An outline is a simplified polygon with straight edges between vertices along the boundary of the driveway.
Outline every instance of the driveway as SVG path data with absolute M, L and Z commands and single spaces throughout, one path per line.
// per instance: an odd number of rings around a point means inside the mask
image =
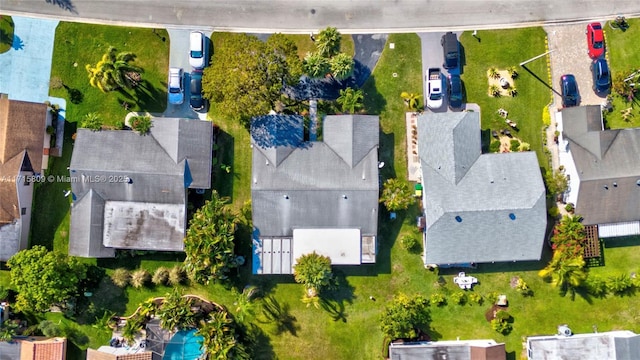
M 428 33 L 417 33 L 421 40 L 422 56 L 422 70 L 423 92 L 423 104 L 427 111 L 440 112 L 444 112 L 448 111 L 448 98 L 446 95 L 442 107 L 439 109 L 433 110 L 426 108 L 426 100 L 428 95 L 426 74 L 429 68 L 440 68 L 443 78 L 443 84 L 442 88 L 444 93 L 447 94 L 447 80 L 449 75 L 449 71 L 443 67 L 443 52 L 441 44 L 441 39 L 445 32 L 430 32 Z M 454 32 L 459 39 L 462 32 Z M 463 61 L 464 57 L 461 48 L 461 61 Z M 458 71 L 459 68 L 449 70 Z M 465 65 L 461 62 L 461 66 Z
M 605 96 L 599 96 L 592 90 L 593 82 L 590 66 L 592 61 L 587 53 L 587 44 L 585 32 L 586 28 L 586 23 L 574 25 L 548 26 L 544 28 L 548 35 L 549 45 L 549 49 L 554 51 L 550 54 L 551 69 L 552 73 L 552 86 L 557 93 L 554 92 L 554 103 L 556 108 L 562 108 L 562 103 L 560 94 L 561 90 L 559 85 L 560 77 L 564 74 L 573 74 L 576 78 L 580 95 L 580 105 L 601 105 L 605 100 Z
M 8 94 L 10 99 L 42 103 L 48 99 L 53 47 L 55 32 L 58 22 L 57 20 L 50 20 L 18 17 L 14 16 L 14 44 L 12 49 L 0 55 L 0 93 Z
M 184 102 L 180 105 L 167 104 L 167 108 L 163 114 L 166 117 L 189 118 L 206 120 L 206 111 L 198 112 L 191 109 L 189 104 L 190 94 L 190 74 L 192 69 L 189 63 L 189 39 L 191 31 L 198 31 L 198 29 L 167 29 L 170 40 L 170 52 L 169 67 L 175 67 L 182 68 L 184 72 L 184 78 L 183 80 L 185 97 Z M 207 31 L 203 31 L 204 35 L 209 34 Z M 212 56 L 209 50 L 207 56 Z

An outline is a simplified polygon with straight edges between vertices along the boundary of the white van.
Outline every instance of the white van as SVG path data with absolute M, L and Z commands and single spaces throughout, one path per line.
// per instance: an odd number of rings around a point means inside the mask
M 196 31 L 190 33 L 190 45 L 189 62 L 192 67 L 197 70 L 202 70 L 206 65 L 206 53 L 205 40 L 206 38 L 203 33 Z

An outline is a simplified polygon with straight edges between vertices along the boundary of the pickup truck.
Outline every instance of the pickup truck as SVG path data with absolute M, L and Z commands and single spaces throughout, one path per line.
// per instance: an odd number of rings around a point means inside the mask
M 439 68 L 429 68 L 427 72 L 427 86 L 428 90 L 427 103 L 427 107 L 431 109 L 436 109 L 440 108 L 443 104 L 442 79 L 441 72 Z

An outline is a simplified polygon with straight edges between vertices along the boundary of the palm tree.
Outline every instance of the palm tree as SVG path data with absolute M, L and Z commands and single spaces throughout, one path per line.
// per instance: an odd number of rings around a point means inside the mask
M 488 76 L 491 78 L 496 79 L 500 78 L 500 76 L 499 72 L 496 67 L 492 67 L 490 68 L 489 68 L 487 72 L 488 72 Z
M 499 86 L 494 84 L 489 86 L 489 92 L 492 97 L 500 97 L 501 91 Z
M 348 88 L 340 90 L 340 96 L 336 99 L 337 103 L 341 106 L 342 111 L 346 113 L 352 114 L 358 111 L 363 108 L 363 102 L 364 96 L 362 90 L 358 89 L 358 90 L 348 87 Z
M 97 131 L 101 130 L 102 126 L 102 120 L 98 114 L 94 112 L 93 112 L 86 114 L 83 118 L 80 123 L 80 127 L 89 129 L 93 131 Z
M 99 62 L 93 67 L 88 64 L 86 66 L 91 86 L 96 87 L 102 91 L 107 92 L 122 88 L 132 88 L 136 86 L 140 80 L 140 74 L 144 69 L 129 63 L 135 60 L 136 55 L 130 52 L 122 52 L 118 53 L 114 47 L 109 47 L 108 51 L 104 54 Z
M 353 73 L 355 64 L 352 57 L 344 53 L 339 53 L 333 57 L 329 60 L 330 66 L 330 71 L 334 79 L 338 81 L 348 78 Z
M 512 66 L 507 69 L 512 79 L 516 79 L 519 75 L 519 74 L 516 67 L 514 66 Z
M 314 78 L 321 78 L 330 72 L 330 65 L 328 59 L 324 57 L 319 53 L 308 53 L 307 54 L 303 62 L 303 70 L 309 77 Z
M 238 293 L 234 290 L 236 293 L 236 301 L 234 302 L 235 310 L 238 321 L 243 322 L 247 318 L 253 318 L 255 315 L 255 303 L 254 301 L 259 291 L 256 286 L 248 286 L 243 289 L 242 293 Z
M 336 55 L 340 52 L 341 44 L 341 35 L 335 27 L 327 27 L 318 34 L 316 41 L 316 46 L 320 55 L 324 57 L 328 58 L 332 57 Z
M 0 327 L 0 342 L 8 342 L 12 340 L 13 336 L 15 336 L 18 328 L 18 325 L 13 321 L 4 321 Z
M 415 202 L 414 195 L 407 182 L 396 178 L 390 178 L 384 183 L 382 195 L 380 197 L 380 202 L 383 202 L 388 211 L 392 211 L 406 210 L 409 206 Z
M 518 91 L 515 87 L 511 87 L 509 90 L 509 94 L 513 97 L 517 96 L 518 95 Z
M 136 335 L 142 330 L 143 324 L 141 320 L 136 316 L 134 316 L 126 321 L 125 325 L 122 329 L 122 337 L 126 340 L 129 345 L 133 344 Z
M 420 96 L 419 94 L 405 92 L 401 92 L 401 97 L 404 101 L 407 106 L 408 106 L 409 110 L 414 111 L 418 109 Z
M 244 352 L 244 349 L 239 344 L 236 338 L 235 330 L 233 326 L 233 322 L 229 317 L 226 311 L 216 311 L 211 313 L 206 321 L 201 321 L 198 329 L 197 334 L 203 337 L 203 346 L 210 359 L 220 359 L 218 360 L 245 358 L 237 352 Z
M 191 309 L 193 301 L 191 298 L 183 297 L 177 288 L 166 296 L 163 302 L 156 311 L 156 315 L 160 320 L 160 327 L 166 330 L 171 331 L 177 328 L 182 329 L 194 327 L 197 322 L 197 315 Z
M 296 264 L 294 267 L 294 277 L 296 282 L 305 285 L 306 289 L 305 296 L 309 298 L 317 297 L 322 289 L 330 285 L 333 277 L 331 266 L 331 261 L 329 257 L 317 254 L 315 251 L 313 253 L 303 255 L 296 260 Z
M 539 276 L 545 279 L 550 279 L 552 286 L 559 289 L 561 294 L 564 295 L 568 291 L 572 291 L 579 287 L 587 278 L 587 273 L 585 269 L 585 262 L 582 257 L 565 258 L 561 252 L 556 251 L 550 263 L 543 269 L 539 271 Z

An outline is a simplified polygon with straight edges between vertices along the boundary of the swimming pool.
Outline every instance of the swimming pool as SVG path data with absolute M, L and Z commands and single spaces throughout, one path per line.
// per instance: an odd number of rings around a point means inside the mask
M 189 330 L 182 330 L 175 333 L 167 345 L 164 352 L 163 360 L 198 360 L 204 353 L 204 349 L 202 349 L 201 344 L 203 340 L 203 336 L 198 336 L 195 329 Z

